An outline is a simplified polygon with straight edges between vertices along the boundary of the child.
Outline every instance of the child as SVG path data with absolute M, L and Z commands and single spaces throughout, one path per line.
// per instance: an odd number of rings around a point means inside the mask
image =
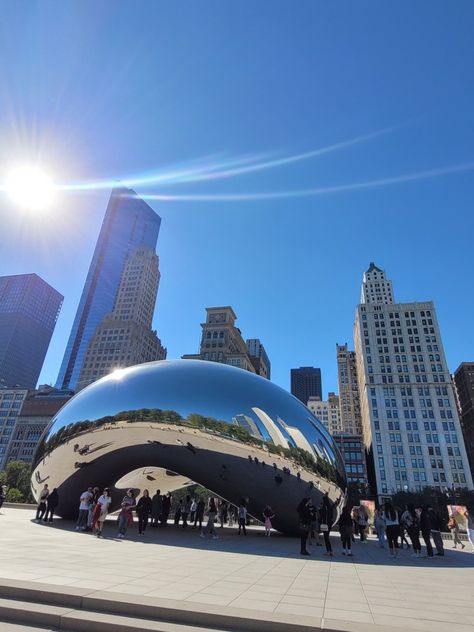
M 265 532 L 265 536 L 269 537 L 272 528 L 272 524 L 271 520 L 274 516 L 275 515 L 269 505 L 267 505 L 264 510 L 263 512 L 264 520 Z

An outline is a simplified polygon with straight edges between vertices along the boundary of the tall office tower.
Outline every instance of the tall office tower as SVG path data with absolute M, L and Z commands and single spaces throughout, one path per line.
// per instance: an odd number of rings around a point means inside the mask
M 341 434 L 343 431 L 340 409 L 340 397 L 333 392 L 329 392 L 327 400 L 323 401 L 317 396 L 310 397 L 307 403 L 307 406 L 316 417 L 323 423 L 330 434 L 333 435 Z
M 358 483 L 356 484 L 367 486 L 368 482 L 366 464 L 365 452 L 363 444 L 362 437 L 358 434 L 341 433 L 334 436 L 334 440 L 341 453 L 343 459 L 348 483 Z
M 299 368 L 291 369 L 291 393 L 306 405 L 310 398 L 311 397 L 319 397 L 322 401 L 322 393 L 321 372 L 320 368 L 308 367 L 301 367 Z
M 231 365 L 256 373 L 256 369 L 253 364 L 246 344 L 239 329 L 235 326 L 236 315 L 231 306 L 215 307 L 206 308 L 207 315 L 206 322 L 201 324 L 202 334 L 199 354 L 182 355 L 182 359 L 198 359 L 219 362 Z
M 0 386 L 35 388 L 49 345 L 64 297 L 35 273 L 0 277 Z
M 453 386 L 448 369 L 433 302 L 407 303 L 394 303 L 388 299 L 388 290 L 393 295 L 383 272 L 372 264 L 364 276 L 362 296 L 368 297 L 364 284 L 373 282 L 367 275 L 377 270 L 377 279 L 385 284 L 385 293 L 369 292 L 370 298 L 357 306 L 354 331 L 364 444 L 373 456 L 376 488 L 379 496 L 403 490 L 419 490 L 427 485 L 441 488 L 466 487 L 471 489 L 473 485 L 457 412 Z
M 247 339 L 246 342 L 247 348 L 253 365 L 257 374 L 270 380 L 271 368 L 271 364 L 265 349 L 259 339 Z
M 115 188 L 112 192 L 107 208 L 74 321 L 56 384 L 57 388 L 75 390 L 89 343 L 97 327 L 112 310 L 114 306 L 125 264 L 131 253 L 141 246 L 155 251 L 160 227 L 161 219 L 145 202 L 137 197 L 134 191 L 124 188 Z
M 160 278 L 158 258 L 155 252 L 148 248 L 140 247 L 131 253 L 125 264 L 112 312 L 105 317 L 91 338 L 85 355 L 76 389 L 79 390 L 116 369 L 166 358 L 166 350 L 162 346 L 156 332 L 151 329 L 155 304 Z
M 49 386 L 41 386 L 36 390 L 28 392 L 17 417 L 13 432 L 8 447 L 6 455 L 6 464 L 13 460 L 20 460 L 31 463 L 42 434 L 53 417 L 60 409 L 73 395 L 73 391 L 59 391 Z
M 371 303 L 394 304 L 394 297 L 392 283 L 386 277 L 384 271 L 379 268 L 372 262 L 371 262 L 367 271 L 364 273 L 361 291 L 361 297 L 360 301 L 362 304 Z
M 354 351 L 348 351 L 348 344 L 340 345 L 336 344 L 338 374 L 341 421 L 343 432 L 351 434 L 362 434 L 362 423 L 360 409 L 360 405 L 359 388 L 357 375 L 356 356 Z
M 454 381 L 461 426 L 467 453 L 471 469 L 471 474 L 474 474 L 474 362 L 463 362 L 456 370 L 454 374 Z
M 6 463 L 6 457 L 11 438 L 13 435 L 18 416 L 20 414 L 23 404 L 28 392 L 28 389 L 16 389 L 0 388 L 0 470 L 4 470 Z

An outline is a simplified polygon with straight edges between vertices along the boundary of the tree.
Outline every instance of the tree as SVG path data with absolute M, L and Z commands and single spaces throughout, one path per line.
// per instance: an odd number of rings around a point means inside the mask
M 10 501 L 13 502 L 20 502 L 32 500 L 31 495 L 30 479 L 31 473 L 31 468 L 30 464 L 20 461 L 12 461 L 6 465 L 5 476 L 6 480 L 5 483 L 9 489 L 18 490 L 22 497 L 22 500 Z
M 22 493 L 16 488 L 10 488 L 7 493 L 6 497 L 6 501 L 12 503 L 20 503 L 24 502 L 24 497 Z

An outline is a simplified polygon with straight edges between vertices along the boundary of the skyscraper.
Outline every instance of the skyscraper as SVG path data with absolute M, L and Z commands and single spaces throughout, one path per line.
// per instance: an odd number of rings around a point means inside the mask
M 348 350 L 347 344 L 342 345 L 336 345 L 340 407 L 341 421 L 343 432 L 351 434 L 362 434 L 362 424 L 360 410 L 359 386 L 358 382 L 356 360 L 355 352 Z
M 392 288 L 384 273 L 372 263 L 362 279 L 362 303 L 357 306 L 354 333 L 364 444 L 373 456 L 376 489 L 379 496 L 405 490 L 418 490 L 427 486 L 446 488 L 473 486 L 459 421 L 451 378 L 448 369 L 434 306 L 431 301 L 415 303 L 394 303 Z
M 125 264 L 112 312 L 105 317 L 90 340 L 83 362 L 77 386 L 79 390 L 116 369 L 166 358 L 166 351 L 156 333 L 151 328 L 160 275 L 158 265 L 158 257 L 154 251 L 145 247 L 140 247 L 131 253 Z
M 247 339 L 246 342 L 247 348 L 253 365 L 257 373 L 262 376 L 270 380 L 271 374 L 271 364 L 269 358 L 263 345 L 259 339 Z
M 161 219 L 145 202 L 137 197 L 134 191 L 124 188 L 115 188 L 112 192 L 105 215 L 81 297 L 57 380 L 57 389 L 75 389 L 77 384 L 88 345 L 98 326 L 113 309 L 125 263 L 129 257 L 138 247 L 143 246 L 155 251 L 160 227 Z
M 467 453 L 471 469 L 471 475 L 474 471 L 474 362 L 463 362 L 456 370 L 454 374 L 454 380 L 457 398 L 458 407 L 461 425 Z
M 291 369 L 291 393 L 306 405 L 310 398 L 311 397 L 318 397 L 322 400 L 322 393 L 321 372 L 320 368 L 308 367 L 301 367 L 299 368 Z
M 14 432 L 18 416 L 20 413 L 25 399 L 28 393 L 28 389 L 14 389 L 0 388 L 0 470 L 5 469 L 8 447 Z
M 64 297 L 36 274 L 22 274 L 18 275 L 0 277 L 0 386 L 34 388 L 38 379 Z
M 340 397 L 333 392 L 328 392 L 328 399 L 323 401 L 317 396 L 310 397 L 307 403 L 308 407 L 311 411 L 324 425 L 330 434 L 334 436 L 343 432 L 340 410 Z

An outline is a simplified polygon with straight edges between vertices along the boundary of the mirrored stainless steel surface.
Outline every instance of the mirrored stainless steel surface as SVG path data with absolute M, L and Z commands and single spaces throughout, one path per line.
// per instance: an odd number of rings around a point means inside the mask
M 298 529 L 297 503 L 307 495 L 318 507 L 325 492 L 336 508 L 335 517 L 342 505 L 345 491 L 345 474 L 341 457 L 326 429 L 299 400 L 269 381 L 252 373 L 226 365 L 198 360 L 176 360 L 150 363 L 119 370 L 85 388 L 65 405 L 52 421 L 39 445 L 32 474 L 32 488 L 36 499 L 45 481 L 52 488 L 57 487 L 61 497 L 57 514 L 71 518 L 77 515 L 79 495 L 89 486 L 112 488 L 112 511 L 118 508 L 126 488 L 132 484 L 138 489 L 148 488 L 152 494 L 158 489 L 166 491 L 196 482 L 235 505 L 245 499 L 249 513 L 261 521 L 263 508 L 269 503 L 275 513 L 274 528 L 290 534 Z

